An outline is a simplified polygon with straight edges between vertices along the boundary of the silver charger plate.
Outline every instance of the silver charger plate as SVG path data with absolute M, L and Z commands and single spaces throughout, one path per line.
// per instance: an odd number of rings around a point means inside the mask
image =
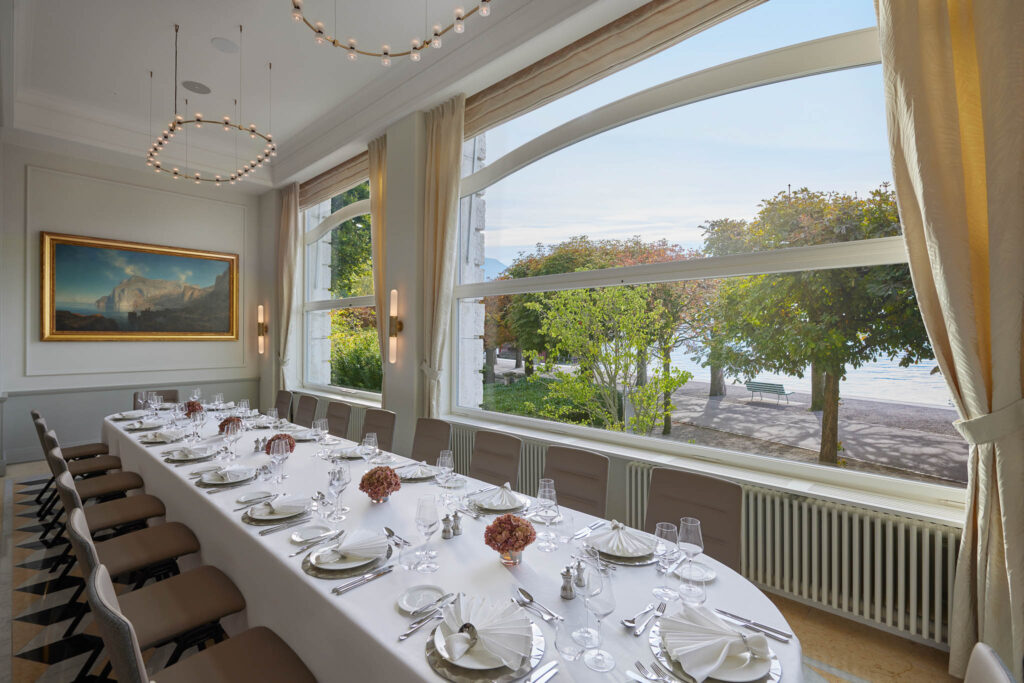
M 650 648 L 656 659 L 682 681 L 693 682 L 693 678 L 683 670 L 679 664 L 669 656 L 662 645 L 659 620 L 652 627 L 649 633 L 648 640 Z M 777 655 L 772 648 L 769 648 L 771 662 L 771 666 L 768 674 L 749 683 L 777 683 L 781 680 L 782 667 Z M 707 681 L 717 681 L 713 677 L 709 677 Z
M 318 567 L 312 564 L 309 559 L 312 553 L 322 548 L 314 548 L 304 557 L 301 565 L 304 572 L 312 577 L 331 580 L 349 578 L 362 575 L 381 567 L 392 557 L 393 547 L 389 544 L 384 555 L 368 563 L 359 566 L 341 570 L 329 570 Z
M 214 458 L 217 454 L 212 452 L 211 454 L 203 457 L 184 460 L 171 458 L 172 457 L 165 457 L 164 461 L 168 464 L 179 466 L 193 464 L 204 463 Z
M 648 566 L 657 562 L 658 558 L 652 554 L 642 556 L 633 558 L 611 555 L 601 551 L 598 551 L 600 559 L 608 563 L 623 566 Z
M 310 509 L 306 510 L 291 516 L 270 520 L 263 520 L 254 518 L 249 515 L 249 508 L 241 516 L 241 522 L 255 526 L 274 526 L 288 523 L 294 521 L 302 515 L 309 515 Z M 263 500 L 254 504 L 252 507 L 262 504 Z
M 425 652 L 428 663 L 435 672 L 443 678 L 456 683 L 475 683 L 479 682 L 504 683 L 520 680 L 540 664 L 543 659 L 545 650 L 545 639 L 539 627 L 531 621 L 531 628 L 533 636 L 531 653 L 520 668 L 514 671 L 507 667 L 503 666 L 491 669 L 480 670 L 466 669 L 448 661 L 436 650 L 434 633 L 437 627 L 432 630 L 427 640 Z

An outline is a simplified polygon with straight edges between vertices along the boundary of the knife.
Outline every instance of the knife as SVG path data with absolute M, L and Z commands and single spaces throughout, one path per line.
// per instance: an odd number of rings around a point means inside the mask
M 341 595 L 355 588 L 359 587 L 379 578 L 389 573 L 394 569 L 394 565 L 390 565 L 378 570 L 373 574 L 366 578 L 362 578 L 354 583 L 338 588 L 333 589 L 332 593 L 336 595 Z
M 262 537 L 276 532 L 304 524 L 309 521 L 311 515 L 307 514 L 298 519 L 262 530 L 259 533 Z
M 757 628 L 767 631 L 775 633 L 784 638 L 791 638 L 795 636 L 791 633 L 765 625 L 741 616 L 716 608 L 715 611 L 723 615 Z
M 572 539 L 577 540 L 581 539 L 588 535 L 595 529 L 605 522 L 604 520 L 599 520 L 594 522 L 573 534 Z
M 438 609 L 450 602 L 455 597 L 455 593 L 449 592 L 428 604 L 413 611 L 409 616 L 414 620 L 424 616 L 429 613 Z
M 472 511 L 467 508 L 463 507 L 458 507 L 457 511 L 478 521 L 481 517 L 481 514 Z
M 538 668 L 527 680 L 526 683 L 543 683 L 555 675 L 558 671 L 558 662 L 555 660 Z
M 344 534 L 346 530 L 342 530 L 332 534 L 328 533 L 320 536 L 318 540 L 314 540 L 302 546 L 297 550 L 289 555 L 289 558 L 295 557 L 304 553 L 319 545 L 336 540 Z
M 232 510 L 235 512 L 249 509 L 263 503 L 267 503 L 271 502 L 279 496 L 279 494 L 272 494 L 274 495 L 264 496 Z
M 727 618 L 750 630 L 760 633 L 767 637 L 782 643 L 789 643 L 790 639 L 777 634 L 777 633 L 760 628 L 745 620 L 728 616 Z

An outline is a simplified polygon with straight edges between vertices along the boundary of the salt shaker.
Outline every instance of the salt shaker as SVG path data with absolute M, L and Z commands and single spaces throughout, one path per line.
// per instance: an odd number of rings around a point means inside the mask
M 453 537 L 452 520 L 450 516 L 446 514 L 442 520 L 443 527 L 442 532 L 442 539 L 449 539 Z
M 566 566 L 561 573 L 562 581 L 562 585 L 560 593 L 560 597 L 565 600 L 570 600 L 576 598 L 576 593 L 573 581 L 574 572 L 571 566 Z
M 575 587 L 586 587 L 586 581 L 584 575 L 584 568 L 582 560 L 577 560 L 575 567 Z
M 453 512 L 452 527 L 452 532 L 454 536 L 462 535 L 461 521 L 462 515 L 457 511 Z

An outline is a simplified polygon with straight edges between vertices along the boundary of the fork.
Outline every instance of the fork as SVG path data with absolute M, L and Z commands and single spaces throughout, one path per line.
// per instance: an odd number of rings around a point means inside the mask
M 662 664 L 657 659 L 652 662 L 653 669 L 665 679 L 669 681 L 675 681 L 681 678 L 676 674 L 668 669 Z M 684 680 L 690 682 L 694 679 L 688 677 L 681 680 Z
M 645 679 L 652 681 L 659 681 L 663 683 L 668 683 L 664 677 L 649 670 L 647 668 L 641 661 L 637 660 L 635 663 L 635 667 Z

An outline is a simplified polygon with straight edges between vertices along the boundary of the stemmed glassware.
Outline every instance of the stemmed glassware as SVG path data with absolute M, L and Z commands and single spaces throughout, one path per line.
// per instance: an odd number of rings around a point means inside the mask
M 417 528 L 424 538 L 424 544 L 421 553 L 421 560 L 417 567 L 417 571 L 424 573 L 432 573 L 438 570 L 439 566 L 431 557 L 428 547 L 430 538 L 437 530 L 440 525 L 440 522 L 435 495 L 422 496 L 417 500 L 416 521 Z
M 278 412 L 276 408 L 271 408 L 264 411 L 265 416 L 267 417 L 270 423 L 269 427 L 274 427 L 277 425 L 278 417 Z
M 678 545 L 678 530 L 675 524 L 668 522 L 658 522 L 655 531 L 656 543 L 654 553 L 658 561 L 658 570 L 666 579 L 652 590 L 653 595 L 662 601 L 669 601 L 679 598 L 679 593 L 667 584 L 667 572 L 678 557 L 680 552 Z
M 313 420 L 311 428 L 318 444 L 318 448 L 314 455 L 321 458 L 325 458 L 329 450 L 325 445 L 325 439 L 328 433 L 328 422 L 327 418 L 318 418 Z
M 442 504 L 446 512 L 452 512 L 455 506 L 455 501 L 451 489 L 446 488 L 451 482 L 453 476 L 454 464 L 453 452 L 449 450 L 444 450 L 439 453 L 434 480 L 442 490 Z
M 550 527 L 557 521 L 559 514 L 556 493 L 553 480 L 542 478 L 537 496 L 539 508 L 532 516 L 544 525 L 545 529 L 537 534 L 538 541 L 537 548 L 544 552 L 552 552 L 557 550 L 558 546 L 556 533 Z
M 595 567 L 590 569 L 587 574 L 586 585 L 583 589 L 585 606 L 594 617 L 596 622 L 593 647 L 584 653 L 583 660 L 586 666 L 594 671 L 605 672 L 612 670 L 616 664 L 614 658 L 608 651 L 601 649 L 602 641 L 602 621 L 615 610 L 616 606 L 615 596 L 611 577 Z
M 678 545 L 681 551 L 685 556 L 687 566 L 691 565 L 694 558 L 703 551 L 703 543 L 701 531 L 701 524 L 698 519 L 690 517 L 684 517 L 680 519 L 678 535 Z M 679 595 L 683 602 L 694 604 L 702 604 L 706 599 L 706 590 L 703 583 L 695 582 L 689 578 L 683 580 L 678 590 Z M 692 576 L 691 572 L 688 576 Z
M 273 476 L 273 482 L 276 486 L 276 493 L 280 493 L 283 487 L 284 475 L 284 463 L 290 455 L 289 444 L 283 440 L 272 441 L 270 448 L 270 459 L 271 469 Z
M 224 401 L 223 393 L 218 393 L 213 395 L 212 402 L 213 406 L 212 407 L 216 410 L 220 409 L 223 405 Z
M 196 387 L 191 390 L 190 396 L 190 400 L 195 401 L 200 401 L 202 394 L 201 388 Z
M 328 491 L 333 497 L 333 510 L 328 519 L 331 522 L 338 522 L 342 521 L 346 518 L 344 513 L 350 511 L 350 507 L 342 505 L 342 496 L 345 490 L 351 481 L 351 476 L 350 469 L 347 463 L 341 463 L 329 470 L 329 476 Z
M 364 459 L 369 462 L 375 462 L 378 453 L 377 436 L 373 431 L 365 435 L 360 450 Z
M 237 457 L 236 446 L 242 435 L 242 425 L 235 421 L 230 421 L 225 427 L 225 439 L 229 445 L 230 453 L 228 460 L 233 460 Z
M 237 415 L 243 418 L 248 417 L 250 412 L 250 405 L 249 400 L 243 398 L 238 402 L 237 407 Z
M 205 422 L 205 416 L 204 411 L 199 411 L 192 414 L 188 419 L 192 430 L 190 440 L 190 442 L 194 445 L 198 443 L 200 439 L 200 431 Z

